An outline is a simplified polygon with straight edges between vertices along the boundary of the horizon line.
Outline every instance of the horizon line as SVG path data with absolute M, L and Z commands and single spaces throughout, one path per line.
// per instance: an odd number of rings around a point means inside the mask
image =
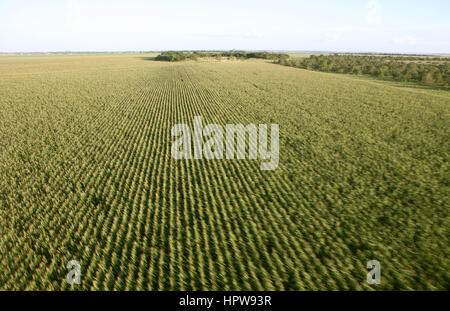
M 429 56 L 450 55 L 450 52 L 419 53 L 415 52 L 390 52 L 368 51 L 323 50 L 299 50 L 279 49 L 275 50 L 265 49 L 166 49 L 164 50 L 124 50 L 114 51 L 108 50 L 98 51 L 80 50 L 48 51 L 24 51 L 4 52 L 0 51 L 0 55 L 29 54 L 94 54 L 107 53 L 111 54 L 126 53 L 149 53 L 174 52 L 212 52 L 235 51 L 267 52 L 303 53 L 323 53 L 346 54 L 370 54 L 393 55 L 418 55 Z

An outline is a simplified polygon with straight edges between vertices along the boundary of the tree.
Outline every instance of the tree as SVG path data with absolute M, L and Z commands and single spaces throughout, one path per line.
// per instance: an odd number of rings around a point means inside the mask
M 422 75 L 421 83 L 427 85 L 433 85 L 434 81 L 433 77 L 431 73 L 432 72 L 427 72 Z
M 440 71 L 436 71 L 433 76 L 435 83 L 440 84 L 444 83 L 444 79 L 442 73 Z

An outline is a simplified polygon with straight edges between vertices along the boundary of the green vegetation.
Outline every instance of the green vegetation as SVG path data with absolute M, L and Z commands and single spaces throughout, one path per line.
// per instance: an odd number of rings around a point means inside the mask
M 277 60 L 276 62 L 283 65 L 296 67 L 311 70 L 315 70 L 327 72 L 344 73 L 355 74 L 359 75 L 364 74 L 380 78 L 386 78 L 405 82 L 410 81 L 429 86 L 435 86 L 450 87 L 450 58 L 442 57 L 405 56 L 369 55 L 334 54 L 332 55 L 312 55 L 307 58 L 285 58 Z
M 442 90 L 414 89 L 340 75 L 302 70 L 260 62 L 167 62 L 145 61 L 138 55 L 0 58 L 0 290 L 7 290 L 300 290 L 447 290 L 450 284 L 449 217 L 449 138 L 450 95 Z M 195 115 L 201 115 L 205 123 L 280 124 L 280 165 L 276 171 L 260 171 L 260 160 L 174 160 L 171 156 L 171 127 L 178 123 L 191 123 Z M 381 263 L 382 285 L 368 285 L 366 263 L 374 258 Z M 81 285 L 68 285 L 65 280 L 70 259 L 81 262 Z
M 180 51 L 178 52 L 170 51 L 167 52 L 163 52 L 157 56 L 155 60 L 160 61 L 167 61 L 172 62 L 186 60 L 188 59 L 195 60 L 199 58 L 210 57 L 223 57 L 243 59 L 248 59 L 252 58 L 259 59 L 278 60 L 290 58 L 288 54 L 279 53 L 259 52 L 234 51 L 216 52 L 196 51 L 192 52 L 188 52 Z

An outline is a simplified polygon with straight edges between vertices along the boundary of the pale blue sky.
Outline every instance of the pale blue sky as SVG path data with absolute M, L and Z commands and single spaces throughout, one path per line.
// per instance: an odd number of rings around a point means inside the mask
M 450 53 L 450 0 L 340 0 L 270 0 L 229 0 L 163 1 L 123 0 L 0 0 L 0 52 L 49 51 L 97 51 L 194 49 L 223 50 L 235 49 L 260 50 L 368 51 L 406 53 Z

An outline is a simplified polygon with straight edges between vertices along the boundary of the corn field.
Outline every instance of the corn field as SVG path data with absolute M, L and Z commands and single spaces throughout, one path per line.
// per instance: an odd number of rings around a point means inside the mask
M 421 88 L 402 87 L 342 75 L 314 72 L 272 64 L 260 60 L 157 62 L 138 55 L 119 55 L 24 57 L 0 57 L 0 290 L 408 290 L 446 290 L 450 285 L 449 216 L 449 126 L 450 96 L 448 92 Z M 261 171 L 257 160 L 174 160 L 170 151 L 173 140 L 170 130 L 177 123 L 191 124 L 195 116 L 202 116 L 205 123 L 228 124 L 280 124 L 280 165 L 275 171 Z M 382 280 L 380 286 L 366 283 L 367 262 L 374 259 L 382 264 Z M 66 263 L 77 259 L 81 266 L 81 284 L 68 284 Z

